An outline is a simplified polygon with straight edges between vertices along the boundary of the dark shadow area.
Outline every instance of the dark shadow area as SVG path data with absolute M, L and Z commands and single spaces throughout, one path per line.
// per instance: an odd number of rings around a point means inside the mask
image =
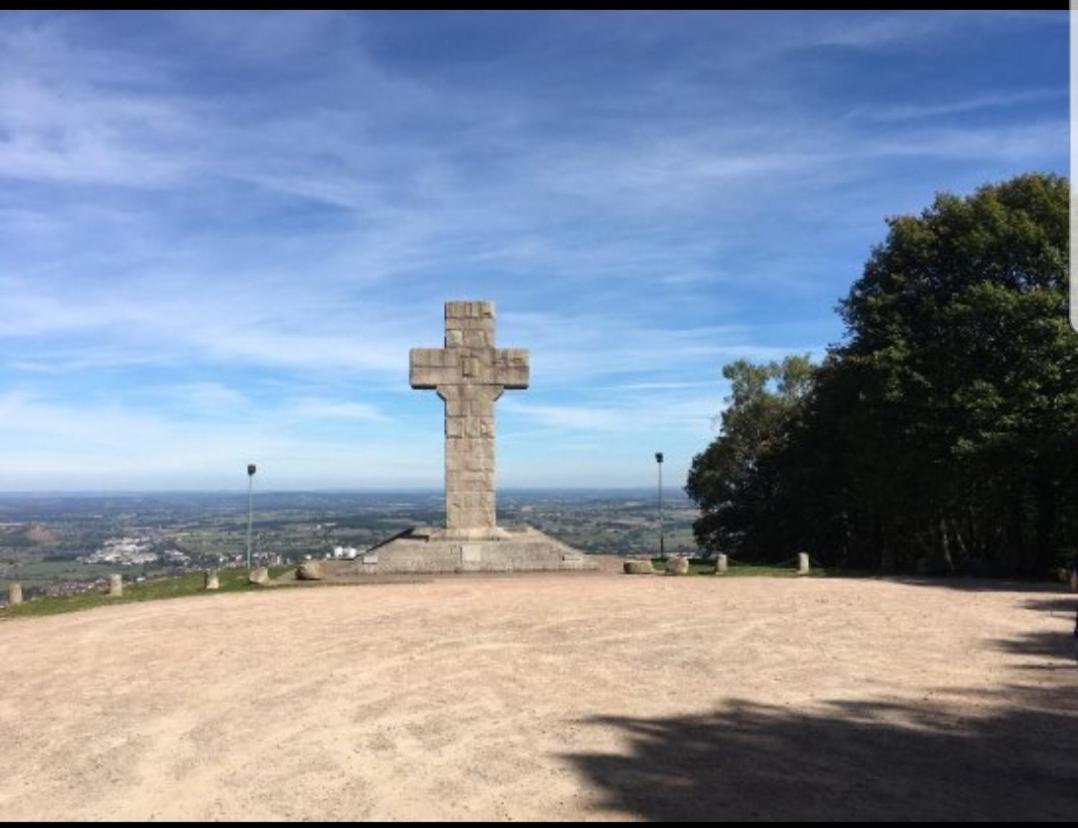
M 997 579 L 957 575 L 946 576 L 883 575 L 880 579 L 909 585 L 952 589 L 969 592 L 1020 592 L 1065 594 L 1068 590 L 1068 586 L 1062 583 L 1044 580 Z
M 582 754 L 566 756 L 603 795 L 603 805 L 649 820 L 1073 820 L 1078 813 L 1078 673 L 1072 684 L 1047 691 L 1020 687 L 968 695 L 1006 702 L 1005 712 L 987 717 L 968 705 L 969 716 L 946 712 L 935 703 L 913 706 L 834 701 L 826 714 L 740 700 L 731 702 L 707 717 L 658 719 L 597 717 L 585 721 L 589 727 L 616 729 L 630 741 L 628 754 Z
M 427 537 L 427 533 L 422 531 L 419 527 L 411 526 L 392 535 L 385 539 L 374 544 L 364 551 L 365 554 L 375 551 L 384 546 L 398 539 L 416 537 Z
M 1072 619 L 1078 608 L 1078 595 L 1064 596 L 1051 599 L 1029 599 L 1024 602 L 1023 606 L 1028 609 L 1038 610 L 1055 613 L 1059 613 L 1063 615 L 1069 614 Z
M 1063 630 L 1030 632 L 1018 638 L 1000 640 L 996 643 L 997 649 L 1011 654 L 1037 657 L 1039 661 L 1019 665 L 1023 669 L 1069 669 L 1075 671 L 1074 686 L 1076 697 L 1071 702 L 1078 708 L 1078 663 L 1075 659 L 1075 639 L 1073 635 L 1073 615 L 1070 621 L 1071 626 Z

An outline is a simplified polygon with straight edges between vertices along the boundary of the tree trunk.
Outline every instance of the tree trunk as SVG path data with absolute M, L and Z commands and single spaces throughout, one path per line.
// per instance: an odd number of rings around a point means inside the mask
M 1022 515 L 1023 487 L 1020 483 L 1013 492 L 1009 505 L 1009 518 L 1006 556 L 1008 560 L 1009 567 L 1013 569 L 1024 570 L 1026 561 L 1025 546 L 1023 536 L 1023 522 Z
M 941 514 L 938 520 L 938 524 L 940 544 L 939 547 L 941 563 L 949 573 L 953 573 L 955 568 L 952 556 L 946 519 Z
M 1032 574 L 1039 575 L 1049 574 L 1055 562 L 1056 505 L 1053 483 L 1047 463 L 1040 462 L 1034 467 L 1033 490 L 1035 509 L 1036 550 Z

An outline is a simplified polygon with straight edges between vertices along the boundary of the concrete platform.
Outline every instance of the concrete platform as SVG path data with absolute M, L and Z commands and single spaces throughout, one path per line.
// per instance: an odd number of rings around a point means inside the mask
M 446 535 L 445 531 L 414 527 L 373 547 L 353 561 L 339 562 L 333 569 L 332 579 L 369 575 L 447 573 L 551 571 L 593 571 L 600 567 L 583 553 L 531 527 L 516 530 L 498 529 L 497 537 L 479 540 L 454 538 Z

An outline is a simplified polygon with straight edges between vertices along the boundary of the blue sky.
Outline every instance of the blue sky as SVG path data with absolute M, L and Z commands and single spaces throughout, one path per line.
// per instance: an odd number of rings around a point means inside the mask
M 261 489 L 441 486 L 443 407 L 434 394 L 407 386 L 408 348 L 441 345 L 443 300 L 481 298 L 497 303 L 499 346 L 531 349 L 532 387 L 505 393 L 498 405 L 498 474 L 502 486 L 650 486 L 657 449 L 666 452 L 665 481 L 680 485 L 693 455 L 712 439 L 727 390 L 720 367 L 739 356 L 759 360 L 822 350 L 843 335 L 834 309 L 885 232 L 884 216 L 922 210 L 940 189 L 960 192 L 1028 170 L 1068 173 L 1066 12 L 913 13 L 623 13 L 0 14 L 0 490 L 231 488 L 244 485 L 244 464 L 257 461 Z

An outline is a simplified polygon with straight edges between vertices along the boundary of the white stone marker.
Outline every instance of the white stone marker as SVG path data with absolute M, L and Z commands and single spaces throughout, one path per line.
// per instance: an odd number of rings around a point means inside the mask
M 668 575 L 688 575 L 690 568 L 689 558 L 687 556 L 677 555 L 667 559 L 665 563 L 665 570 Z
M 109 582 L 108 597 L 121 597 L 123 592 L 122 575 L 120 574 L 113 574 L 109 576 Z
M 727 554 L 717 554 L 716 570 L 716 574 L 724 574 L 727 572 L 728 564 Z
M 652 561 L 648 558 L 642 559 L 628 559 L 623 562 L 623 571 L 627 574 L 656 574 Z
M 465 540 L 497 539 L 499 535 L 496 528 L 494 403 L 506 389 L 526 389 L 529 384 L 529 358 L 526 349 L 495 349 L 495 304 L 485 301 L 450 301 L 445 303 L 445 345 L 443 349 L 413 348 L 410 352 L 410 385 L 417 389 L 433 389 L 445 403 L 445 446 L 446 538 Z
M 798 575 L 810 574 L 810 569 L 809 554 L 801 552 L 798 556 Z
M 22 588 L 20 583 L 10 583 L 8 590 L 8 604 L 11 606 L 22 604 L 23 600 Z
M 204 574 L 204 588 L 207 590 L 215 590 L 219 588 L 219 577 L 217 572 L 213 570 L 207 570 Z

